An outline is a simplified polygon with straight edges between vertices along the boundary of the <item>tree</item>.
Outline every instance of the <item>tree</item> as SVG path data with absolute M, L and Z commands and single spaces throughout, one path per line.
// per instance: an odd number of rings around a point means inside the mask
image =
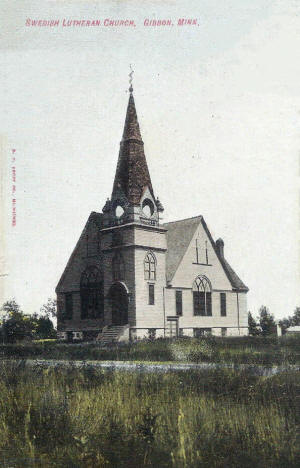
M 4 312 L 4 317 L 7 318 L 18 317 L 23 314 L 23 313 L 20 307 L 16 302 L 15 299 L 11 299 L 13 300 L 6 301 L 2 306 L 0 310 Z
M 3 341 L 6 342 L 12 343 L 19 340 L 23 340 L 27 338 L 32 338 L 33 334 L 33 330 L 31 318 L 30 316 L 26 316 L 21 309 L 14 299 L 8 301 L 4 303 L 0 310 L 4 312 L 4 318 L 2 322 L 2 333 Z
M 49 317 L 47 316 L 41 316 L 37 318 L 36 324 L 36 328 L 35 333 L 37 338 L 41 339 L 54 338 L 56 337 L 56 332 L 54 328 L 53 323 Z
M 288 318 L 284 318 L 278 322 L 282 330 L 282 333 L 285 334 L 287 329 L 292 326 L 296 326 L 300 325 L 300 307 L 296 307 L 293 316 L 288 316 Z
M 294 326 L 299 326 L 300 324 L 300 307 L 296 307 L 295 312 L 294 310 L 294 315 L 292 316 L 291 321 L 292 322 L 291 325 Z
M 20 340 L 21 341 L 25 339 L 31 339 L 33 336 L 30 322 L 21 319 L 17 319 L 13 317 L 4 322 L 3 327 L 3 335 L 4 341 L 9 343 L 13 343 Z
M 2 326 L 1 330 L 3 342 L 13 342 L 19 339 L 21 340 L 31 335 L 30 331 L 30 327 L 28 321 L 24 321 L 24 315 L 20 307 L 16 302 L 14 298 L 4 303 L 1 308 L 2 314 Z
M 42 306 L 40 310 L 44 314 L 40 316 L 36 313 L 29 315 L 24 314 L 20 307 L 14 299 L 4 303 L 1 309 L 4 313 L 4 318 L 2 322 L 2 334 L 3 342 L 13 343 L 13 342 L 26 339 L 39 338 L 43 339 L 48 338 L 56 338 L 56 333 L 51 318 L 56 312 L 56 301 L 52 299 L 48 299 L 47 303 Z
M 281 326 L 282 334 L 285 334 L 287 329 L 291 326 L 291 317 L 289 317 L 278 321 L 280 328 Z
M 41 315 L 37 319 L 37 326 L 36 333 L 37 337 L 42 339 L 51 338 L 56 338 L 56 331 L 52 322 L 51 317 L 53 318 L 57 317 L 57 301 L 52 298 L 48 298 L 47 303 L 43 304 L 40 310 Z
M 256 336 L 260 334 L 261 332 L 262 331 L 258 328 L 258 324 L 252 315 L 250 311 L 248 313 L 248 323 L 249 335 Z
M 261 306 L 259 310 L 259 324 L 261 328 L 261 332 L 263 336 L 267 336 L 269 335 L 276 334 L 276 323 L 273 314 L 270 313 L 266 306 Z
M 57 302 L 56 300 L 52 298 L 48 298 L 47 303 L 43 304 L 41 308 L 40 309 L 42 316 L 46 316 L 49 318 L 51 317 L 49 316 L 56 317 L 57 315 Z

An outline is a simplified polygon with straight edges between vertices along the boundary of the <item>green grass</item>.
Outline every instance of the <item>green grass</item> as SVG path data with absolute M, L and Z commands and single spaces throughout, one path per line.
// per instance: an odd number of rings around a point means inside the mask
M 7 358 L 33 358 L 80 360 L 103 360 L 169 362 L 222 362 L 239 364 L 243 363 L 263 365 L 281 365 L 300 364 L 300 336 L 278 338 L 274 337 L 265 338 L 261 337 L 243 337 L 227 338 L 209 337 L 197 339 L 190 339 L 184 338 L 175 340 L 159 339 L 152 342 L 146 340 L 133 343 L 114 345 L 105 349 L 96 343 L 66 344 L 53 341 L 47 341 L 23 344 L 0 345 L 0 356 Z
M 231 370 L 195 371 L 159 374 L 129 373 L 88 369 L 42 370 L 25 368 L 23 361 L 1 364 L 0 399 L 0 450 L 1 466 L 20 467 L 61 467 L 65 468 L 124 467 L 199 467 L 216 468 L 220 467 L 293 468 L 299 466 L 300 384 L 299 373 L 291 372 L 269 378 L 254 376 L 245 371 L 235 372 Z

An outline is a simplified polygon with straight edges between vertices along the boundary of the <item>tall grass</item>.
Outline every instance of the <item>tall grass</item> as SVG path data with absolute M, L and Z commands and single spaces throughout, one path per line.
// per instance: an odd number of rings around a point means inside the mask
M 249 374 L 245 371 L 235 372 L 231 370 L 195 371 L 162 374 L 126 373 L 88 369 L 82 370 L 71 368 L 67 370 L 29 370 L 20 362 L 1 365 L 0 398 L 0 442 L 1 466 L 20 467 L 158 467 L 289 467 L 299 466 L 300 459 L 298 450 L 300 417 L 299 409 L 300 375 L 292 372 L 270 378 L 257 377 Z

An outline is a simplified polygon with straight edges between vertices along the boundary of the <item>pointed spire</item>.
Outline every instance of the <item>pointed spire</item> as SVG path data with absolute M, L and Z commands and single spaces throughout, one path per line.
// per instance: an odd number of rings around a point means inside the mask
M 122 140 L 120 144 L 120 149 L 118 161 L 113 188 L 112 199 L 116 198 L 119 190 L 126 196 L 127 200 L 130 205 L 139 205 L 144 189 L 148 187 L 154 199 L 152 186 L 149 172 L 144 152 L 144 146 L 141 135 L 133 96 L 131 82 L 130 84 L 130 93 L 127 110 L 123 134 Z
M 136 110 L 135 105 L 134 98 L 131 90 L 130 94 L 127 110 L 126 118 L 124 128 L 123 136 L 122 140 L 134 139 L 142 141 Z
M 135 139 L 142 141 L 135 105 L 133 94 L 133 88 L 132 84 L 134 72 L 130 63 L 129 84 L 130 85 L 129 90 L 130 94 L 129 99 L 126 116 L 122 140 Z

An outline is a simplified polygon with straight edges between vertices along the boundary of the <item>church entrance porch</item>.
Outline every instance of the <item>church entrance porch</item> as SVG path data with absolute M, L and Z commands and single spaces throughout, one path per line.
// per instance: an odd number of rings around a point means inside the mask
M 125 287 L 122 283 L 116 283 L 111 286 L 109 294 L 110 299 L 111 303 L 111 307 L 112 325 L 119 326 L 128 324 L 128 293 Z

